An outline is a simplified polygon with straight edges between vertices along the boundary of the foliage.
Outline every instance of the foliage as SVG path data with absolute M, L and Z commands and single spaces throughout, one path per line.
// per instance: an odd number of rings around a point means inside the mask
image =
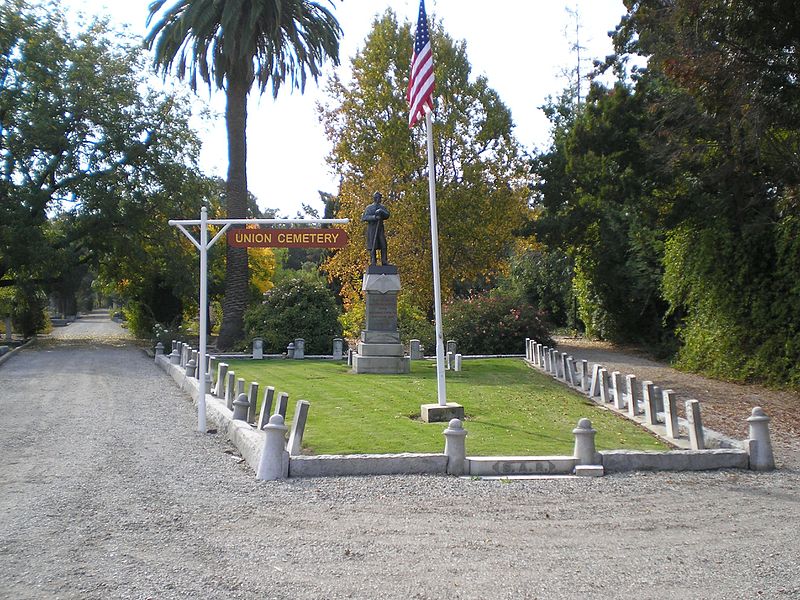
M 280 86 L 286 82 L 302 91 L 309 72 L 316 82 L 326 57 L 338 64 L 339 38 L 342 32 L 332 13 L 322 5 L 308 0 L 255 0 L 246 4 L 213 0 L 179 0 L 162 11 L 167 0 L 156 0 L 151 4 L 148 20 L 153 26 L 146 38 L 146 45 L 154 51 L 154 67 L 165 75 L 174 69 L 180 80 L 188 74 L 190 87 L 196 91 L 198 76 L 210 87 L 212 83 L 226 93 L 226 120 L 228 143 L 228 170 L 226 182 L 227 215 L 230 219 L 247 217 L 246 141 L 247 96 L 254 82 L 262 93 L 271 81 L 273 97 L 277 97 Z M 246 249 L 227 246 L 223 320 L 217 344 L 222 349 L 229 348 L 242 337 L 243 316 L 248 300 L 248 254 Z
M 425 423 L 411 417 L 419 414 L 420 402 L 435 401 L 437 385 L 436 367 L 432 361 L 413 361 L 408 375 L 352 375 L 346 365 L 330 361 L 263 360 L 259 361 L 227 361 L 240 377 L 285 391 L 293 398 L 307 398 L 312 405 L 303 439 L 304 452 L 315 454 L 442 452 L 442 423 Z M 465 360 L 462 372 L 447 372 L 447 400 L 462 404 L 467 412 L 468 448 L 473 455 L 571 455 L 574 444 L 573 428 L 579 419 L 589 415 L 598 432 L 596 441 L 598 449 L 617 449 L 621 448 L 664 451 L 663 443 L 631 422 L 591 406 L 551 377 L 529 368 L 519 359 Z M 294 418 L 292 401 L 287 416 L 287 423 Z
M 324 264 L 326 271 L 341 283 L 345 308 L 361 301 L 361 274 L 368 259 L 363 242 L 364 226 L 360 218 L 374 191 L 381 191 L 392 217 L 385 222 L 390 262 L 397 265 L 402 273 L 405 299 L 430 315 L 433 303 L 429 200 L 424 128 L 408 129 L 408 108 L 405 95 L 412 44 L 410 23 L 399 24 L 390 10 L 377 19 L 363 47 L 352 60 L 353 80 L 348 85 L 334 76 L 329 82 L 330 101 L 322 114 L 328 138 L 334 146 L 328 162 L 342 177 L 338 197 L 338 216 L 352 219 L 346 227 L 352 242 Z M 511 113 L 484 77 L 471 78 L 465 42 L 454 42 L 437 23 L 431 28 L 436 82 L 434 141 L 435 148 L 442 298 L 449 299 L 458 283 L 483 280 L 503 270 L 514 232 L 524 220 L 527 193 L 519 147 L 513 137 Z
M 255 337 L 263 338 L 265 351 L 276 353 L 284 352 L 288 344 L 296 338 L 303 338 L 305 342 L 305 351 L 309 354 L 330 354 L 333 338 L 342 335 L 338 319 L 339 309 L 335 298 L 322 281 L 310 276 L 299 276 L 281 282 L 265 294 L 263 303 L 248 309 L 245 315 L 245 327 L 248 343 Z
M 523 352 L 526 337 L 534 338 L 543 343 L 552 344 L 541 314 L 525 301 L 518 297 L 497 293 L 490 293 L 452 301 L 444 308 L 443 327 L 446 338 L 457 340 L 459 351 L 463 354 L 513 354 Z
M 180 234 L 165 223 L 188 205 L 196 215 L 199 208 L 198 186 L 205 185 L 193 165 L 200 143 L 188 127 L 189 107 L 183 99 L 153 91 L 142 76 L 141 50 L 111 40 L 112 34 L 103 22 L 94 22 L 72 35 L 57 4 L 41 8 L 21 0 L 0 4 L 0 70 L 4 75 L 0 83 L 0 147 L 3 153 L 0 177 L 0 282 L 22 290 L 16 311 L 37 310 L 43 304 L 32 300 L 48 289 L 65 298 L 73 296 L 86 276 L 96 271 L 105 290 L 126 291 L 125 300 L 144 302 L 139 297 L 166 280 L 172 296 L 182 298 L 191 282 L 192 251 L 181 251 Z M 33 314 L 24 319 L 31 324 L 41 321 Z

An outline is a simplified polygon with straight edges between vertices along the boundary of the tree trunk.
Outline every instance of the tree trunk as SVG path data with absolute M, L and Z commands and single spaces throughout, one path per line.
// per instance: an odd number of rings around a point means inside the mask
M 228 141 L 228 169 L 226 187 L 227 218 L 247 218 L 246 139 L 247 102 L 248 86 L 242 81 L 229 81 L 226 91 L 226 121 Z M 229 349 L 244 337 L 243 322 L 243 315 L 247 306 L 249 277 L 247 249 L 228 246 L 226 253 L 226 265 L 225 292 L 223 302 L 223 316 L 216 348 L 223 350 Z

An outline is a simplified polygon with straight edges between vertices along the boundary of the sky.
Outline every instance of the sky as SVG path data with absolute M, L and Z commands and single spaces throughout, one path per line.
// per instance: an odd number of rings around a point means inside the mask
M 575 21 L 567 9 L 579 13 L 581 51 L 587 60 L 581 70 L 586 70 L 594 59 L 601 59 L 613 52 L 608 32 L 613 30 L 626 10 L 621 0 L 574 0 L 567 2 L 549 0 L 425 0 L 429 18 L 440 19 L 453 40 L 465 40 L 473 77 L 483 74 L 512 112 L 517 140 L 528 150 L 547 147 L 550 125 L 540 108 L 549 96 L 556 96 L 567 86 L 564 71 L 574 67 L 576 59 L 570 48 L 575 42 Z M 338 175 L 331 172 L 325 160 L 331 149 L 317 114 L 316 104 L 326 102 L 325 82 L 334 69 L 345 82 L 349 82 L 350 61 L 362 47 L 375 18 L 391 7 L 401 20 L 416 21 L 420 0 L 335 0 L 334 12 L 344 32 L 340 44 L 340 66 L 335 69 L 327 62 L 318 84 L 309 79 L 303 95 L 284 85 L 275 101 L 269 88 L 263 96 L 251 92 L 248 107 L 248 186 L 262 208 L 276 208 L 282 216 L 294 217 L 304 203 L 322 211 L 318 191 L 336 193 Z M 206 174 L 226 177 L 227 163 L 223 94 L 198 89 L 198 104 L 211 108 L 211 116 L 192 120 L 203 142 L 199 165 Z M 95 15 L 107 15 L 114 27 L 126 26 L 130 34 L 145 35 L 149 0 L 62 0 L 72 17 L 83 21 Z

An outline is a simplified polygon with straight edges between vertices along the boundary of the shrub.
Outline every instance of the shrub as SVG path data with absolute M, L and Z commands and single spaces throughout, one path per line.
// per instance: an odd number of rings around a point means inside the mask
M 265 351 L 275 353 L 285 351 L 288 344 L 296 338 L 303 338 L 305 342 L 305 351 L 309 354 L 330 354 L 333 338 L 341 336 L 341 326 L 338 319 L 340 311 L 333 294 L 322 282 L 306 277 L 297 277 L 284 280 L 266 293 L 264 302 L 247 310 L 245 314 L 244 321 L 248 344 L 256 337 L 263 338 Z
M 497 293 L 489 293 L 453 301 L 446 306 L 443 321 L 445 338 L 457 340 L 459 352 L 466 354 L 515 354 L 524 352 L 524 342 L 526 337 L 534 338 L 541 343 L 553 344 L 541 315 L 528 303 L 517 296 Z

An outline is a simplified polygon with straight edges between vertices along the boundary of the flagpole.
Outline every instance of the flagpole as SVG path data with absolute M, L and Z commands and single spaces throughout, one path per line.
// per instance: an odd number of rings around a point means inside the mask
M 441 293 L 439 267 L 438 234 L 438 224 L 436 202 L 436 183 L 432 125 L 432 112 L 427 110 L 426 115 L 427 147 L 428 160 L 431 234 L 434 293 L 436 347 L 437 383 L 437 399 L 440 406 L 446 406 L 446 391 L 444 361 L 444 344 L 442 326 Z

